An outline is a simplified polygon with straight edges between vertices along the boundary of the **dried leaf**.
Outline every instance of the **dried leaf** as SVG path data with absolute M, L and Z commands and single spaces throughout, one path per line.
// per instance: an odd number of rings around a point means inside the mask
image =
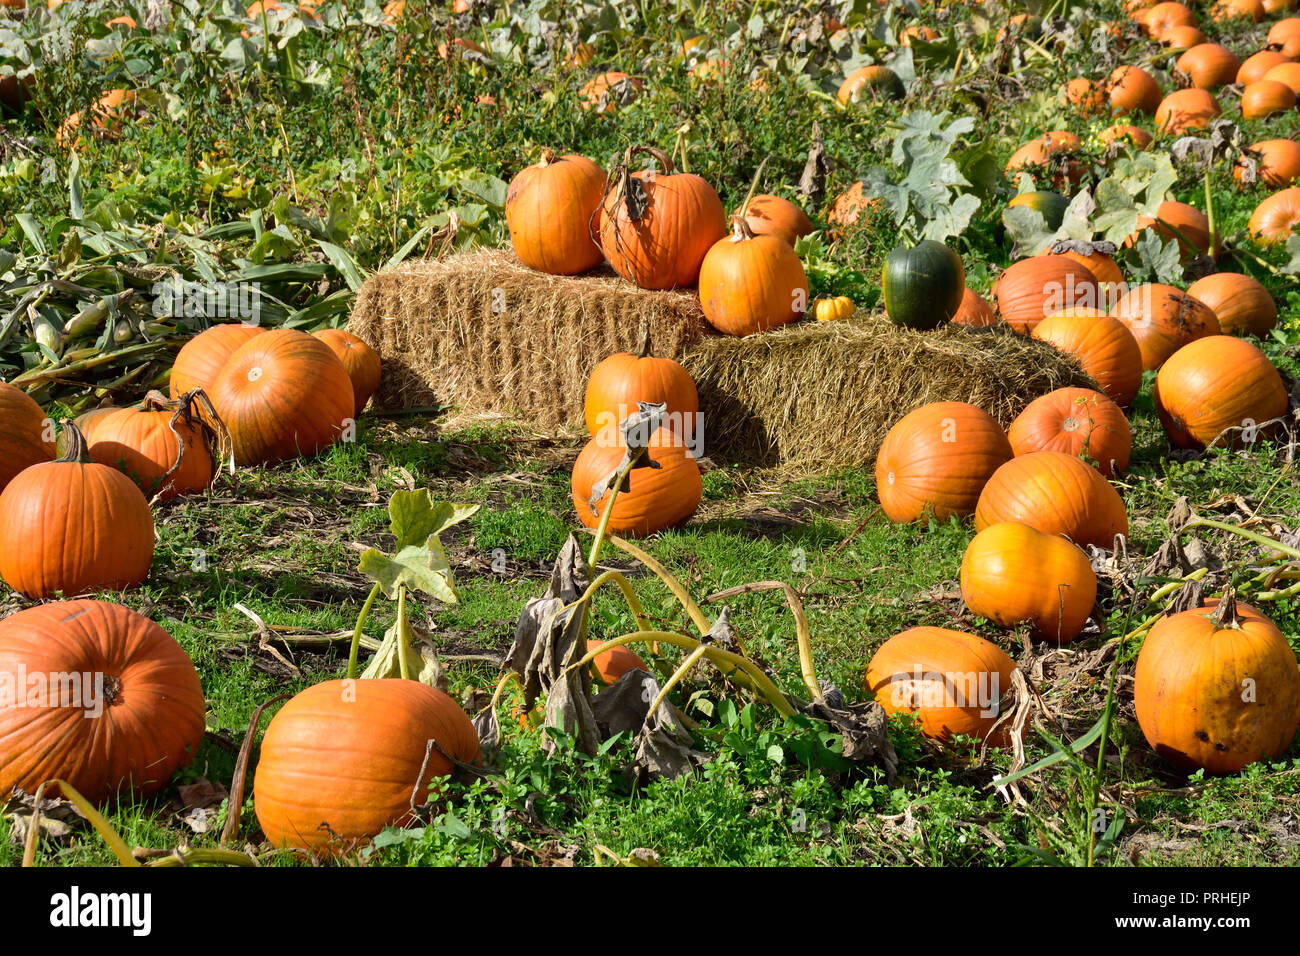
M 845 707 L 843 695 L 836 686 L 822 682 L 824 700 L 811 702 L 805 709 L 807 714 L 829 723 L 842 736 L 842 757 L 855 762 L 876 764 L 884 769 L 888 781 L 892 782 L 896 775 L 898 760 L 888 733 L 888 720 L 883 708 L 874 700 L 867 700 Z
M 87 819 L 71 801 L 60 798 L 43 796 L 41 802 L 39 827 L 43 838 L 61 844 L 69 843 L 75 832 L 85 828 L 88 823 Z M 11 842 L 21 846 L 26 842 L 34 808 L 34 795 L 15 787 L 0 812 L 9 822 L 9 837 Z

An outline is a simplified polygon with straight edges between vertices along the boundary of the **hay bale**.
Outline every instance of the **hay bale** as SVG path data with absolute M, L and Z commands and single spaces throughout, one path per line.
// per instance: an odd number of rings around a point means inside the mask
M 684 363 L 699 386 L 706 453 L 717 461 L 810 468 L 870 465 L 888 428 L 910 409 L 935 400 L 967 401 L 988 411 L 1005 426 L 1034 397 L 1063 386 L 1097 387 L 1072 358 L 1005 328 L 973 329 L 951 326 L 925 333 L 896 327 L 882 317 L 863 314 L 835 323 L 801 322 L 770 333 L 740 339 L 714 334 L 704 319 L 694 291 L 650 292 L 639 290 L 611 273 L 559 278 L 530 271 L 507 251 L 479 250 L 436 262 L 411 262 L 368 279 L 359 294 L 348 328 L 382 354 L 385 373 L 375 402 L 388 410 L 451 402 L 465 414 L 500 413 L 547 428 L 582 425 L 585 382 L 597 362 L 614 352 L 634 350 L 648 326 L 657 353 Z

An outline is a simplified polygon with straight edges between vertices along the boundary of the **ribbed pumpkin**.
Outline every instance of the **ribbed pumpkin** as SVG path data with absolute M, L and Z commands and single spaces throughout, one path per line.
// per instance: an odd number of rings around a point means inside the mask
M 1001 319 L 1017 331 L 1028 335 L 1046 316 L 1065 309 L 1077 307 L 1096 308 L 1100 302 L 1100 290 L 1095 276 L 1089 268 L 1081 263 L 1065 256 L 1045 255 L 1027 258 L 1014 263 L 1003 272 L 994 285 L 993 291 Z
M 889 319 L 898 325 L 916 329 L 933 329 L 949 321 L 960 309 L 965 288 L 964 266 L 958 254 L 942 243 L 932 240 L 924 240 L 911 248 L 896 248 L 889 253 L 883 265 L 881 285 L 885 309 Z
M 696 285 L 705 256 L 726 234 L 722 203 L 714 189 L 698 175 L 674 172 L 669 156 L 654 147 L 631 147 L 624 160 L 628 165 L 636 154 L 646 152 L 655 157 L 661 168 L 657 173 L 639 171 L 612 183 L 601 208 L 600 239 L 605 257 L 620 275 L 645 289 L 664 289 Z M 635 198 L 639 191 L 644 199 L 644 209 Z
M 1139 391 L 1143 369 L 1141 352 L 1136 339 L 1128 327 L 1116 319 L 1092 310 L 1064 310 L 1043 320 L 1032 332 L 1032 337 L 1048 343 L 1077 358 L 1087 374 L 1094 379 L 1109 398 L 1121 407 L 1127 407 Z
M 1283 113 L 1295 110 L 1297 103 L 1297 94 L 1292 88 L 1277 80 L 1264 79 L 1251 84 L 1243 91 L 1240 103 L 1243 119 L 1263 119 L 1278 113 Z
M 597 164 L 580 155 L 557 156 L 551 149 L 544 149 L 539 161 L 516 174 L 509 184 L 505 204 L 506 221 L 515 255 L 529 268 L 555 275 L 571 275 L 587 271 L 603 261 L 603 253 L 591 236 L 591 221 L 601 207 L 606 185 L 606 174 Z
M 1182 26 L 1196 26 L 1197 21 L 1194 13 L 1183 3 L 1168 1 L 1158 3 L 1149 10 L 1143 22 L 1149 36 L 1158 40 L 1171 29 Z
M 102 601 L 80 600 L 43 604 L 11 615 L 0 623 L 0 687 L 11 686 L 24 702 L 18 706 L 0 706 L 0 792 L 9 793 L 17 786 L 32 794 L 40 784 L 55 778 L 64 779 L 94 803 L 103 804 L 115 798 L 146 797 L 166 787 L 175 771 L 193 760 L 205 732 L 205 700 L 195 666 L 177 642 L 153 621 L 126 607 Z M 42 690 L 30 684 L 38 675 L 49 681 Z M 68 683 L 50 681 L 53 675 L 68 675 Z
M 1014 179 L 1019 170 L 1030 168 L 1043 167 L 1049 170 L 1051 183 L 1058 189 L 1065 188 L 1068 183 L 1077 183 L 1083 176 L 1083 165 L 1067 155 L 1073 151 L 1080 149 L 1082 144 L 1077 135 L 1067 131 L 1056 130 L 1047 133 L 1023 145 L 1014 152 L 1007 162 L 1004 171 L 1008 178 Z
M 1135 243 L 1144 230 L 1153 228 L 1165 241 L 1177 238 L 1181 258 L 1186 259 L 1198 253 L 1210 253 L 1210 231 L 1208 218 L 1192 205 L 1167 199 L 1158 208 L 1158 218 L 1139 215 L 1137 231 L 1126 242 L 1126 246 Z
M 1177 135 L 1192 130 L 1205 130 L 1211 121 L 1221 115 L 1222 110 L 1215 96 L 1207 90 L 1196 88 L 1188 88 L 1175 91 L 1162 100 L 1155 114 L 1155 122 L 1158 129 L 1170 135 Z
M 837 100 L 844 105 L 855 103 L 864 98 L 902 99 L 906 92 L 904 85 L 900 77 L 888 67 L 876 65 L 868 65 L 856 69 L 845 78 L 837 92 Z
M 1294 92 L 1300 95 L 1300 63 L 1292 61 L 1279 64 L 1270 69 L 1263 77 L 1263 81 L 1277 81 L 1286 85 Z
M 1173 287 L 1160 284 L 1144 284 L 1130 289 L 1116 304 L 1113 315 L 1132 332 L 1141 351 L 1144 370 L 1158 369 L 1176 350 L 1192 341 L 1219 333 L 1219 327 L 1214 312 L 1199 300 Z
M 327 344 L 303 332 L 278 328 L 245 343 L 230 358 L 208 393 L 217 412 L 231 434 L 236 462 L 243 465 L 268 464 L 317 453 L 340 439 L 346 422 L 355 414 L 355 398 L 348 372 Z
M 1267 35 L 1267 43 L 1271 46 L 1281 47 L 1295 37 L 1300 37 L 1300 17 L 1289 17 L 1278 21 L 1271 26 Z
M 1102 85 L 1083 77 L 1077 77 L 1067 81 L 1062 90 L 1062 100 L 1078 114 L 1085 117 L 1099 114 L 1105 111 L 1107 102 L 1106 92 Z
M 1255 23 L 1261 22 L 1265 15 L 1265 8 L 1261 0 L 1219 0 L 1210 9 L 1210 17 L 1217 22 L 1226 22 L 1234 20 L 1245 20 Z
M 1272 245 L 1286 242 L 1294 232 L 1293 227 L 1300 222 L 1300 187 L 1291 187 L 1277 192 L 1261 201 L 1253 212 L 1248 223 L 1248 230 L 1252 239 L 1261 245 Z
M 702 497 L 702 483 L 698 466 L 690 455 L 683 439 L 670 429 L 660 428 L 651 438 L 648 454 L 660 467 L 641 466 L 631 470 L 627 490 L 620 491 L 608 527 L 611 532 L 636 536 L 646 536 L 686 521 L 695 511 Z M 580 521 L 587 527 L 597 527 L 612 492 L 607 491 L 592 510 L 588 502 L 594 485 L 614 472 L 622 461 L 625 451 L 621 445 L 603 442 L 598 437 L 590 440 L 579 454 L 571 473 L 571 495 Z
M 1022 206 L 1034 209 L 1042 214 L 1048 228 L 1052 230 L 1059 229 L 1065 212 L 1071 203 L 1069 199 L 1055 192 L 1039 190 L 1034 190 L 1017 195 L 1007 202 L 1007 209 Z
M 803 317 L 809 304 L 807 279 L 799 257 L 785 240 L 775 235 L 755 235 L 744 220 L 736 217 L 732 236 L 718 241 L 707 253 L 699 269 L 698 283 L 701 308 L 710 324 L 723 333 L 741 336 L 767 331 Z
M 159 392 L 151 391 L 139 406 L 128 408 L 100 408 L 84 414 L 77 419 L 93 461 L 116 468 L 134 481 L 147 498 L 169 501 L 180 495 L 203 492 L 211 485 L 220 467 L 220 448 L 225 439 L 199 415 L 197 409 L 207 399 L 200 390 L 172 402 Z
M 1232 84 L 1241 65 L 1235 55 L 1225 47 L 1214 43 L 1203 43 L 1190 48 L 1180 55 L 1176 63 L 1176 69 L 1187 75 L 1194 87 L 1206 90 L 1213 90 L 1219 87 Z
M 604 684 L 611 685 L 615 683 L 628 671 L 639 669 L 649 671 L 649 668 L 641 658 L 625 645 L 616 646 L 607 650 L 599 650 L 608 642 L 589 638 L 586 642 L 589 651 L 599 651 L 591 662 L 592 673 Z
M 618 424 L 637 410 L 637 402 L 667 405 L 668 421 L 685 421 L 699 411 L 698 391 L 689 373 L 674 359 L 653 357 L 648 330 L 639 349 L 635 353 L 620 352 L 603 359 L 593 370 L 588 380 L 584 400 L 585 424 L 592 436 L 603 435 L 607 443 L 619 441 Z
M 1058 451 L 1095 462 L 1100 473 L 1106 477 L 1113 477 L 1127 469 L 1132 449 L 1132 433 L 1128 422 L 1118 405 L 1099 392 L 1085 388 L 1065 387 L 1036 398 L 1013 421 L 1007 432 L 1008 439 L 1016 457 L 1041 451 Z
M 1178 350 L 1161 368 L 1156 381 L 1154 394 L 1157 412 L 1171 443 L 1180 448 L 1205 448 L 1226 429 L 1257 426 L 1285 415 L 1288 404 L 1287 392 L 1277 369 L 1254 344 L 1236 337 L 1217 335 L 1198 340 Z M 1228 447 L 1240 447 L 1249 435 L 1233 431 L 1221 442 Z
M 1000 700 L 1009 693 L 1015 665 L 1011 658 L 994 644 L 972 634 L 937 627 L 915 627 L 893 636 L 879 648 L 866 668 L 865 687 L 887 714 L 914 713 L 925 736 L 946 742 L 958 734 L 987 739 L 1000 714 Z
M 1288 186 L 1300 180 L 1300 143 L 1289 139 L 1274 139 L 1254 143 L 1249 148 L 1255 155 L 1257 181 L 1274 189 Z M 1244 183 L 1246 164 L 1244 157 L 1238 159 L 1233 168 L 1234 179 L 1240 184 Z
M 213 384 L 233 353 L 250 339 L 267 331 L 264 327 L 232 323 L 213 326 L 188 341 L 180 350 L 173 365 L 169 381 L 169 394 L 173 400 L 196 389 L 201 389 L 210 393 Z
M 64 454 L 56 460 L 30 466 L 10 481 L 0 496 L 0 577 L 17 592 L 40 601 L 61 592 L 69 597 L 94 589 L 125 589 L 142 583 L 148 574 L 154 551 L 154 524 L 149 505 L 139 488 L 117 469 L 91 461 L 80 431 L 70 422 L 63 427 Z
M 1287 61 L 1287 58 L 1278 51 L 1265 49 L 1252 55 L 1242 62 L 1235 79 L 1236 83 L 1245 87 L 1262 80 L 1271 68 Z
M 452 774 L 454 766 L 448 757 L 470 763 L 480 758 L 479 740 L 470 719 L 454 700 L 433 687 L 411 680 L 390 679 L 328 680 L 305 689 L 284 705 L 267 726 L 254 779 L 254 807 L 264 835 L 276 847 L 302 847 L 322 854 L 343 851 L 372 838 L 388 825 L 401 826 L 410 820 L 411 805 L 424 803 L 430 780 Z
M 805 212 L 792 202 L 779 196 L 760 194 L 752 197 L 744 211 L 745 221 L 755 235 L 775 235 L 793 246 L 798 239 L 813 232 L 815 227 Z
M 880 447 L 875 467 L 877 490 L 883 510 L 893 522 L 912 522 L 928 511 L 940 522 L 951 516 L 972 514 L 988 477 L 1012 457 L 1012 450 L 1000 426 L 989 414 L 971 404 L 956 402 L 936 402 L 914 409 L 892 426 Z
M 324 329 L 311 334 L 328 345 L 343 365 L 353 386 L 355 417 L 359 417 L 379 384 L 382 370 L 382 361 L 378 353 L 360 338 L 342 329 Z
M 1104 291 L 1124 283 L 1124 277 L 1121 269 L 1112 257 L 1099 251 L 1094 251 L 1088 255 L 1084 255 L 1078 252 L 1067 250 L 1062 255 L 1086 266 L 1096 279 L 1100 288 Z M 1106 299 L 1099 300 L 1104 303 Z
M 1108 79 L 1109 96 L 1112 113 L 1118 115 L 1136 113 L 1154 114 L 1158 108 L 1163 95 L 1158 83 L 1148 72 L 1140 67 L 1131 65 L 1122 65 L 1113 70 Z
M 997 324 L 997 317 L 991 305 L 979 294 L 967 287 L 964 290 L 960 307 L 951 322 L 970 327 L 983 327 Z
M 1027 621 L 1037 635 L 1063 644 L 1075 639 L 1086 623 L 1096 601 L 1097 581 L 1089 559 L 1079 547 L 1059 535 L 1046 534 L 1019 522 L 1005 522 L 992 525 L 979 532 L 966 548 L 960 571 L 960 586 L 964 602 L 971 612 L 1008 629 Z
M 50 461 L 55 457 L 55 444 L 48 418 L 38 404 L 20 389 L 0 381 L 0 492 L 22 470 L 32 465 Z
M 1204 43 L 1209 39 L 1198 27 L 1187 25 L 1173 26 L 1163 33 L 1159 39 L 1160 44 L 1173 52 L 1182 52 Z
M 1221 331 L 1228 335 L 1251 334 L 1262 338 L 1275 326 L 1277 318 L 1276 303 L 1263 285 L 1251 277 L 1238 273 L 1224 272 L 1206 276 L 1189 286 L 1187 293 L 1204 303 L 1215 313 Z
M 975 513 L 975 526 L 978 531 L 1003 521 L 1019 521 L 1048 534 L 1063 534 L 1078 544 L 1089 544 L 1108 549 L 1113 548 L 1115 535 L 1128 533 L 1128 520 L 1123 502 L 1115 488 L 1094 468 L 1076 457 L 1062 452 L 1042 451 L 1017 457 L 1003 465 L 990 477 L 980 496 Z
M 1292 743 L 1300 718 L 1300 674 L 1295 655 L 1281 631 L 1257 609 L 1229 597 L 1223 601 L 1211 600 L 1204 607 L 1175 614 L 1157 621 L 1144 640 L 1134 673 L 1134 698 L 1137 719 L 1147 741 L 1157 753 L 1185 772 L 1201 768 L 1212 774 L 1235 773 L 1254 761 L 1280 756 Z
M 1118 124 L 1110 127 L 1098 134 L 1099 142 L 1104 146 L 1108 146 L 1114 142 L 1119 141 L 1135 148 L 1140 151 L 1148 148 L 1153 141 L 1153 137 L 1147 131 L 1135 126 L 1124 124 Z

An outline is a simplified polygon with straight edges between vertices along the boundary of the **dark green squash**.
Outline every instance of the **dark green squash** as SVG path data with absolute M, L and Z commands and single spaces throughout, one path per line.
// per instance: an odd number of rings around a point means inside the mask
M 944 244 L 933 240 L 923 240 L 915 248 L 895 248 L 886 259 L 882 272 L 882 291 L 887 315 L 896 324 L 916 329 L 933 329 L 949 321 L 959 311 L 965 288 L 964 266 L 960 257 Z
M 1008 208 L 1019 206 L 1026 206 L 1037 211 L 1042 214 L 1048 228 L 1054 231 L 1060 228 L 1064 215 L 1070 204 L 1069 199 L 1055 192 L 1039 190 L 1024 193 L 1015 197 L 1008 202 Z

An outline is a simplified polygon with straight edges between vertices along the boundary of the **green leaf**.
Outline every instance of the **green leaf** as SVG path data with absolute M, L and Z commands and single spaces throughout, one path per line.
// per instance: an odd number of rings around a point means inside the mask
M 374 549 L 369 549 L 362 554 L 359 564 L 359 570 L 378 583 L 387 597 L 395 600 L 399 586 L 424 593 L 450 604 L 459 602 L 451 581 L 451 569 L 439 545 L 437 552 L 428 544 L 437 545 L 437 537 L 431 535 L 426 544 L 402 547 L 393 557 Z
M 448 812 L 441 818 L 440 822 L 433 824 L 434 831 L 457 839 L 468 839 L 472 834 L 472 830 L 462 821 L 452 813 Z
M 82 187 L 80 173 L 80 162 L 78 150 L 73 150 L 68 180 L 70 217 L 74 219 L 82 219 L 84 215 L 84 209 L 82 197 Z
M 40 225 L 33 215 L 29 213 L 21 213 L 14 217 L 25 235 L 38 255 L 47 256 L 49 252 L 44 233 Z
M 341 247 L 328 241 L 318 239 L 317 244 L 323 251 L 342 276 L 350 289 L 355 292 L 360 290 L 364 281 L 361 271 L 351 254 Z
M 444 502 L 434 502 L 427 488 L 414 491 L 398 491 L 393 494 L 389 504 L 390 530 L 397 539 L 398 549 L 413 545 L 423 546 L 426 540 L 467 519 L 476 513 L 481 505 L 455 505 Z

